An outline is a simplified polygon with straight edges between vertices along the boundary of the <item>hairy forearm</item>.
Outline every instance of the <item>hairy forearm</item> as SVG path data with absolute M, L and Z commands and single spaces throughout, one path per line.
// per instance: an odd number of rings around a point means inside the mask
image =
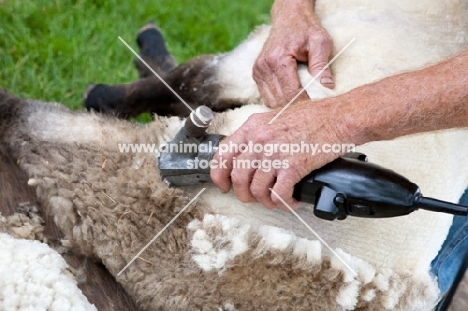
M 402 74 L 387 78 L 375 83 L 363 86 L 331 100 L 336 112 L 336 126 L 337 132 L 341 139 L 360 144 L 371 141 L 386 140 L 414 133 L 461 127 L 468 127 L 468 50 L 449 60 L 437 65 L 418 71 Z M 312 110 L 314 105 L 310 105 Z
M 290 20 L 296 20 L 300 15 L 311 20 L 316 21 L 314 12 L 314 8 L 315 0 L 276 0 L 273 5 L 271 11 L 272 25 L 279 24 L 288 24 Z

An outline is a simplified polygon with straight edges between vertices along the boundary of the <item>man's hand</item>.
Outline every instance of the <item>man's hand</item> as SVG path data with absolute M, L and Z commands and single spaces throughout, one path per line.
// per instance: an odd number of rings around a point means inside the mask
M 355 89 L 339 96 L 318 101 L 307 100 L 291 106 L 287 109 L 269 126 L 268 122 L 276 115 L 277 111 L 253 115 L 231 136 L 221 143 L 245 144 L 249 143 L 265 145 L 269 143 L 284 144 L 311 143 L 319 145 L 341 143 L 360 145 L 371 141 L 388 140 L 408 134 L 460 127 L 468 127 L 468 93 L 466 73 L 468 72 L 468 49 L 453 58 L 434 66 L 418 71 L 396 75 Z M 273 188 L 286 203 L 294 206 L 296 202 L 292 197 L 294 185 L 310 172 L 337 158 L 341 154 L 331 153 L 318 153 L 314 155 L 302 153 L 291 155 L 279 152 L 268 156 L 264 153 L 244 153 L 232 151 L 220 155 L 221 146 L 214 158 L 219 163 L 220 157 L 227 161 L 227 169 L 215 168 L 211 169 L 211 178 L 223 192 L 229 191 L 232 186 L 239 199 L 244 202 L 258 201 L 267 207 L 271 208 L 282 205 L 275 195 L 270 192 L 268 188 Z M 288 160 L 289 166 L 265 172 L 260 169 L 243 169 L 233 166 L 235 157 L 237 162 L 241 160 Z
M 260 93 L 266 105 L 273 108 L 284 106 L 300 92 L 301 87 L 297 71 L 297 62 L 308 63 L 308 68 L 311 75 L 315 76 L 326 66 L 333 47 L 332 39 L 327 32 L 316 19 L 313 10 L 313 0 L 276 0 L 272 10 L 272 27 L 270 35 L 265 44 L 262 51 L 253 68 L 253 77 L 259 88 Z M 318 78 L 323 85 L 330 88 L 334 87 L 331 71 L 328 67 Z M 305 92 L 300 95 L 297 100 L 303 100 L 308 98 Z
M 307 152 L 291 154 L 287 152 L 283 152 L 279 149 L 271 155 L 263 150 L 263 152 L 242 152 L 233 148 L 226 152 L 219 152 L 241 144 L 262 145 L 290 146 L 303 142 L 307 144 L 315 144 L 320 147 L 324 144 L 342 143 L 329 117 L 335 115 L 333 105 L 312 104 L 309 100 L 290 107 L 270 125 L 268 123 L 278 111 L 252 115 L 234 134 L 223 141 L 213 159 L 219 163 L 226 161 L 227 169 L 217 168 L 211 168 L 211 180 L 224 192 L 229 191 L 232 186 L 237 197 L 243 202 L 259 202 L 269 208 L 280 207 L 286 209 L 277 197 L 268 189 L 271 188 L 289 205 L 293 207 L 297 206 L 297 201 L 292 198 L 294 185 L 313 170 L 318 168 L 335 159 L 342 154 L 319 152 L 315 155 Z M 264 161 L 278 164 L 276 169 L 266 165 Z M 246 164 L 251 168 L 242 168 L 240 163 Z M 260 163 L 261 168 L 257 168 Z

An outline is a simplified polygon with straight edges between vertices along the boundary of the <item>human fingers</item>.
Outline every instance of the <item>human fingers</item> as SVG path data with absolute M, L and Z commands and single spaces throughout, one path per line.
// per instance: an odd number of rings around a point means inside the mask
M 276 172 L 274 171 L 265 171 L 261 169 L 256 170 L 250 185 L 250 191 L 253 197 L 264 206 L 270 209 L 276 208 L 277 206 L 271 199 L 271 192 L 270 190 L 274 185 L 276 178 L 275 176 Z
M 213 182 L 223 193 L 227 193 L 231 188 L 232 184 L 231 179 L 231 173 L 233 169 L 233 161 L 236 156 L 240 153 L 239 150 L 230 150 L 229 145 L 235 145 L 239 146 L 239 142 L 243 142 L 243 137 L 242 128 L 240 128 L 232 135 L 228 137 L 221 141 L 216 152 L 213 157 L 212 162 L 218 164 L 210 169 L 210 177 Z
M 297 70 L 297 60 L 293 57 L 288 57 L 278 64 L 276 70 L 275 75 L 278 81 L 277 87 L 281 91 L 282 99 L 279 106 L 284 106 L 288 104 L 292 101 L 296 102 L 297 101 L 304 100 L 308 99 L 308 95 L 302 88 L 299 78 Z
M 257 85 L 260 95 L 261 99 L 262 98 L 263 102 L 267 107 L 274 108 L 278 107 L 277 100 L 275 96 L 273 94 L 270 89 L 270 84 L 265 81 L 260 75 L 256 76 L 254 74 L 254 79 Z
M 221 192 L 226 193 L 230 190 L 232 185 L 230 176 L 232 169 L 232 163 L 226 160 L 225 167 L 219 166 L 212 167 L 210 170 L 210 177 L 213 183 L 219 188 Z M 225 161 L 219 154 L 219 152 L 216 152 L 212 160 L 215 163 L 221 163 Z
M 317 78 L 324 87 L 331 88 L 335 88 L 335 83 L 331 71 L 330 66 L 326 67 L 333 49 L 333 42 L 331 38 L 326 31 L 318 31 L 311 35 L 309 42 L 308 65 L 308 69 L 310 74 L 315 77 L 315 76 L 319 75 Z
M 293 174 L 288 173 L 288 171 L 280 171 L 277 178 L 276 182 L 273 187 L 271 191 L 271 199 L 274 204 L 278 207 L 284 210 L 289 210 L 288 206 L 295 209 L 299 206 L 299 202 L 293 198 L 294 186 L 298 181 Z
M 236 159 L 237 163 L 242 163 L 242 167 L 238 165 L 232 169 L 231 174 L 231 180 L 235 195 L 237 196 L 239 200 L 245 203 L 252 203 L 257 201 L 250 191 L 250 185 L 256 169 L 252 167 L 252 162 L 256 157 L 252 154 L 241 153 Z
M 297 61 L 292 55 L 281 48 L 267 48 L 257 60 L 253 69 L 253 77 L 259 88 L 260 94 L 265 103 L 268 107 L 275 108 L 286 105 L 292 99 L 302 90 L 297 72 Z M 301 97 L 301 99 L 305 99 L 305 97 Z

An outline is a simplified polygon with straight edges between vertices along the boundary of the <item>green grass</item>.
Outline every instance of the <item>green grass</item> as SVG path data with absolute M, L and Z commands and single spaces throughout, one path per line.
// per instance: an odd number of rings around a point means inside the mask
M 113 84 L 129 82 L 137 78 L 132 53 L 116 38 L 120 36 L 134 48 L 138 48 L 135 42 L 137 30 L 149 20 L 154 20 L 160 27 L 165 37 L 170 51 L 180 64 L 197 55 L 228 51 L 242 41 L 255 26 L 269 21 L 269 11 L 273 0 L 239 1 L 217 0 L 143 0 L 139 1 L 93 0 L 0 0 L 0 87 L 6 88 L 9 92 L 20 97 L 60 102 L 73 109 L 82 109 L 82 96 L 89 82 Z

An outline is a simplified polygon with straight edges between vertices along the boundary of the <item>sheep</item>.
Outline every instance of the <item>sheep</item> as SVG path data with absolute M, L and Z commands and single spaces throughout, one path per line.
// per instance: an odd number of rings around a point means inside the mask
M 0 252 L 4 255 L 13 254 L 13 250 L 19 254 L 11 258 L 0 256 L 0 274 L 3 281 L 0 285 L 0 309 L 27 309 L 29 302 L 29 307 L 59 310 L 77 308 L 83 308 L 87 310 L 95 310 L 94 306 L 101 310 L 135 310 L 136 306 L 129 296 L 102 265 L 72 250 L 63 248 L 60 242 L 63 238 L 63 234 L 53 220 L 53 215 L 47 213 L 43 210 L 33 187 L 29 186 L 34 184 L 34 180 L 28 180 L 27 174 L 18 167 L 18 158 L 14 158 L 8 149 L 8 143 L 3 139 L 18 112 L 23 106 L 22 101 L 10 96 L 6 96 L 2 91 L 2 112 L 0 124 L 0 132 L 2 137 L 0 147 L 0 198 Z M 19 279 L 15 273 L 28 274 L 28 279 Z M 37 241 L 46 243 L 59 252 L 53 251 L 44 244 L 40 245 Z M 38 240 L 33 243 L 16 239 Z M 57 287 L 51 286 L 52 282 L 60 282 Z M 13 259 L 15 264 L 4 265 Z M 10 291 L 15 287 L 24 291 Z M 22 258 L 21 254 L 28 254 Z M 28 267 L 28 259 L 31 263 Z
M 143 126 L 95 113 L 72 112 L 59 105 L 32 100 L 18 100 L 3 92 L 0 96 L 0 141 L 6 146 L 9 157 L 26 173 L 44 212 L 64 234 L 59 245 L 102 263 L 142 310 L 200 309 L 245 310 L 255 309 L 282 310 L 394 310 L 428 310 L 435 304 L 438 294 L 437 282 L 429 273 L 429 265 L 443 242 L 451 222 L 451 216 L 423 211 L 395 219 L 375 220 L 352 218 L 342 222 L 328 222 L 314 217 L 311 206 L 302 205 L 298 212 L 357 274 L 357 276 L 335 256 L 329 253 L 293 214 L 283 211 L 269 211 L 256 204 L 247 205 L 236 200 L 232 193 L 221 195 L 213 185 L 204 185 L 205 190 L 127 269 L 121 271 L 147 243 L 202 190 L 202 186 L 174 188 L 164 183 L 158 172 L 158 153 L 121 153 L 118 146 L 124 143 L 148 143 L 157 145 L 171 140 L 183 125 L 183 119 L 156 116 L 151 124 Z M 307 90 L 309 96 L 317 99 L 342 93 L 357 86 L 403 71 L 420 68 L 455 54 L 467 45 L 462 32 L 468 28 L 460 11 L 466 12 L 468 4 L 456 0 L 451 4 L 431 2 L 432 15 L 425 8 L 428 3 L 405 1 L 389 4 L 383 1 L 374 1 L 371 8 L 363 11 L 358 0 L 352 5 L 317 1 L 316 10 L 339 50 L 355 35 L 358 39 L 334 65 L 337 89 L 331 91 L 314 82 Z M 369 155 L 371 161 L 395 170 L 418 184 L 425 195 L 453 201 L 458 199 L 468 183 L 466 156 L 468 148 L 459 144 L 468 138 L 467 130 L 460 129 L 413 135 L 386 142 L 375 142 L 357 148 Z M 256 30 L 249 38 L 230 53 L 195 60 L 197 74 L 213 86 L 213 99 L 198 99 L 212 103 L 235 103 L 243 107 L 217 114 L 208 131 L 229 135 L 252 114 L 267 111 L 260 103 L 259 95 L 250 74 L 252 65 L 269 31 L 268 26 Z M 303 83 L 311 79 L 303 66 L 299 73 Z M 450 21 L 442 26 L 439 15 Z

